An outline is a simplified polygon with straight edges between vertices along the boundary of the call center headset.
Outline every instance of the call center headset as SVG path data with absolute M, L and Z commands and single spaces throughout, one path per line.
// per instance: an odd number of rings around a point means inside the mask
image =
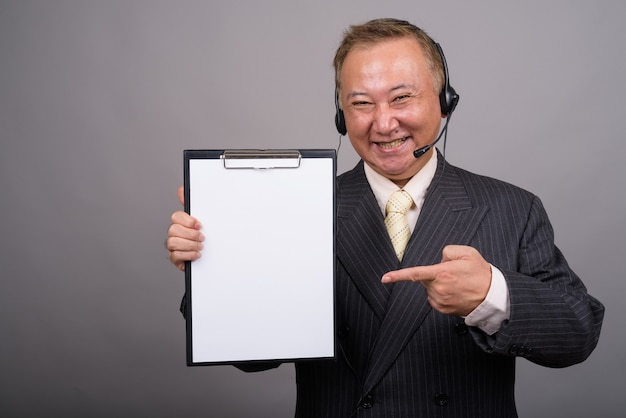
M 414 151 L 415 158 L 418 158 L 424 154 L 434 146 L 440 139 L 443 133 L 447 131 L 448 122 L 459 100 L 459 96 L 449 82 L 449 75 L 446 60 L 442 48 L 438 43 L 433 41 L 433 42 L 440 56 L 444 73 L 444 83 L 439 96 L 440 105 L 442 114 L 446 115 L 446 122 L 441 132 L 437 138 L 433 143 L 420 148 Z M 338 131 L 341 135 L 346 135 L 347 131 L 343 109 L 340 108 L 339 103 L 338 91 L 336 89 L 335 94 L 335 105 L 336 109 L 335 124 Z

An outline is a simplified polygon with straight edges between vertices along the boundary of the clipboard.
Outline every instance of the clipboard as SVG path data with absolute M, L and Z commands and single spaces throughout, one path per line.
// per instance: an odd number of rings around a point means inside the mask
M 184 179 L 185 211 L 201 221 L 205 240 L 201 258 L 185 265 L 187 366 L 254 362 L 289 361 L 335 358 L 335 198 L 336 150 L 312 150 L 184 150 Z

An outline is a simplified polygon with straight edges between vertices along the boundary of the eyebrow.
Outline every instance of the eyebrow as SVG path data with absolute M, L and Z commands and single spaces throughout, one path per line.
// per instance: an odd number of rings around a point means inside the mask
M 389 93 L 392 93 L 402 89 L 410 89 L 415 90 L 415 87 L 411 84 L 407 84 L 403 83 L 393 87 L 389 90 Z M 368 95 L 368 93 L 360 91 L 353 91 L 348 94 L 348 98 L 350 98 L 361 95 Z
M 367 95 L 367 93 L 358 91 L 353 91 L 348 94 L 348 98 L 350 98 L 361 95 Z
M 405 89 L 411 89 L 415 90 L 415 87 L 411 84 L 401 84 L 399 85 L 394 87 L 390 89 L 390 92 L 394 92 L 398 90 Z

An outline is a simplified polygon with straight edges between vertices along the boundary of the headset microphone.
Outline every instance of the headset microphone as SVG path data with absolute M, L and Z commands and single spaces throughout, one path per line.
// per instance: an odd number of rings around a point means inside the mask
M 418 158 L 425 154 L 425 153 L 431 149 L 434 144 L 430 145 L 428 145 L 420 148 L 414 151 L 413 154 L 415 158 Z
M 450 118 L 451 114 L 448 114 L 445 124 L 443 128 L 437 138 L 434 142 L 430 144 L 417 149 L 413 152 L 413 154 L 415 158 L 419 158 L 427 152 L 435 145 L 437 144 L 445 132 L 447 137 L 447 131 L 448 125 Z

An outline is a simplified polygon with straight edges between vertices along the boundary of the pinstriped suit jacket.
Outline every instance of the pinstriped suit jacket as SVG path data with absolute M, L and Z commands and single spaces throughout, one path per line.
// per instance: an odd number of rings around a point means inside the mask
M 451 417 L 462 418 L 515 417 L 514 387 L 516 355 L 549 367 L 563 367 L 584 361 L 597 344 L 604 310 L 603 306 L 589 294 L 554 244 L 552 227 L 539 199 L 528 192 L 500 181 L 476 175 L 449 165 L 439 156 L 439 166 L 402 262 L 399 266 L 373 194 L 365 177 L 362 163 L 338 178 L 337 260 L 336 297 L 339 353 L 336 360 L 301 362 L 296 364 L 297 392 L 296 417 Z M 462 318 L 438 313 L 429 306 L 423 286 L 416 283 L 381 284 L 380 279 L 385 272 L 403 267 L 440 263 L 442 248 L 449 244 L 471 245 L 504 273 L 510 292 L 511 315 L 498 333 L 491 337 L 463 323 Z

